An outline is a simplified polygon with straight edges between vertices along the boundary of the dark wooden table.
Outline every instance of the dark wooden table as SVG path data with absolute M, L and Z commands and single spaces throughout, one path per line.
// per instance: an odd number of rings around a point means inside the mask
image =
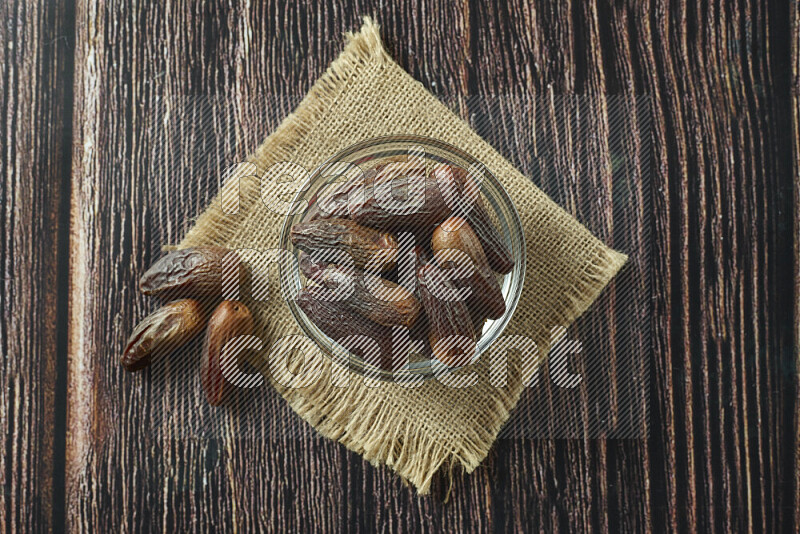
M 481 3 L 325 1 L 313 6 L 240 0 L 189 2 L 7 0 L 0 5 L 0 77 L 2 189 L 0 259 L 3 271 L 0 394 L 2 530 L 28 530 L 208 530 L 262 527 L 271 530 L 596 530 L 600 531 L 689 530 L 795 532 L 800 526 L 796 317 L 798 252 L 794 220 L 799 157 L 800 3 L 783 1 L 618 2 L 614 1 Z M 390 52 L 415 78 L 443 98 L 496 94 L 649 94 L 652 102 L 652 204 L 654 212 L 653 339 L 649 440 L 501 440 L 475 474 L 456 476 L 449 503 L 443 503 L 441 486 L 432 497 L 419 498 L 386 469 L 374 469 L 340 445 L 311 436 L 279 440 L 174 440 L 152 445 L 141 422 L 148 410 L 148 381 L 126 376 L 114 362 L 130 326 L 150 308 L 133 290 L 138 274 L 152 260 L 154 225 L 166 211 L 177 221 L 188 221 L 206 203 L 209 191 L 180 196 L 161 191 L 156 202 L 140 184 L 160 179 L 145 118 L 162 99 L 191 95 L 227 101 L 235 125 L 224 154 L 242 156 L 276 125 L 256 108 L 260 94 L 302 95 L 341 49 L 343 31 L 356 29 L 361 15 L 374 14 Z M 210 139 L 184 139 L 188 166 L 197 156 L 216 157 Z M 178 240 L 186 226 L 167 229 Z

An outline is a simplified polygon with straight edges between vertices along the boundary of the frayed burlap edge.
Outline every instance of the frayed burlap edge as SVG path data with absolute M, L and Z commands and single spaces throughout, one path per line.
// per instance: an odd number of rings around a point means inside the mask
M 323 386 L 298 390 L 284 387 L 272 381 L 273 385 L 297 413 L 325 437 L 336 440 L 375 465 L 385 464 L 394 470 L 401 478 L 415 486 L 420 494 L 428 494 L 433 476 L 443 466 L 461 465 L 468 473 L 472 472 L 487 455 L 499 431 L 518 401 L 523 389 L 498 390 L 492 409 L 495 417 L 487 426 L 466 429 L 461 438 L 443 439 L 440 433 L 430 431 L 425 421 L 396 413 L 390 402 L 376 402 L 373 391 L 365 387 L 346 395 L 329 383 Z M 314 128 L 346 88 L 348 80 L 361 69 L 375 63 L 392 62 L 383 47 L 376 24 L 366 17 L 359 33 L 346 35 L 348 44 L 298 106 L 248 159 L 262 170 L 279 161 L 291 161 L 297 144 Z M 588 308 L 626 261 L 626 256 L 600 244 L 582 271 L 564 290 L 564 297 L 552 313 L 568 325 Z M 208 244 L 223 244 L 230 241 L 238 229 L 236 218 L 243 219 L 261 197 L 254 182 L 241 184 L 239 214 L 233 217 L 222 210 L 220 205 L 230 184 L 226 185 L 183 240 L 179 248 Z M 524 383 L 531 376 L 522 376 Z
M 498 434 L 522 394 L 523 388 L 516 388 L 511 396 L 498 388 L 495 409 L 499 408 L 491 428 L 469 428 L 465 438 L 445 443 L 435 437 L 437 433 L 429 431 L 424 421 L 397 414 L 389 403 L 374 403 L 373 391 L 363 386 L 356 397 L 341 403 L 340 391 L 328 381 L 327 386 L 301 392 L 272 383 L 295 411 L 325 437 L 338 441 L 376 466 L 384 464 L 393 469 L 401 478 L 415 486 L 420 495 L 428 494 L 433 477 L 443 466 L 449 466 L 448 476 L 452 476 L 452 465 L 461 465 L 467 473 L 472 473 L 486 457 Z M 586 310 L 625 263 L 628 256 L 607 248 L 599 248 L 581 275 L 565 292 L 565 306 L 557 312 L 565 324 L 569 324 Z M 531 377 L 524 376 L 522 382 L 527 383 Z M 349 422 L 344 426 L 340 424 L 341 419 Z M 530 368 L 531 375 L 536 370 L 535 366 Z

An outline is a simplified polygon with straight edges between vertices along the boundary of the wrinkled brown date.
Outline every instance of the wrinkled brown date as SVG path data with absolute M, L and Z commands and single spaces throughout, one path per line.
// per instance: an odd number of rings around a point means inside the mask
M 431 174 L 441 183 L 449 183 L 454 179 L 458 191 L 464 204 L 456 210 L 456 214 L 466 219 L 479 239 L 491 268 L 501 274 L 506 274 L 512 270 L 514 263 L 512 256 L 500 233 L 492 221 L 485 207 L 477 186 L 464 169 L 459 167 L 443 164 L 436 167 Z
M 174 297 L 188 297 L 221 296 L 226 257 L 230 252 L 227 248 L 211 246 L 183 249 L 171 252 L 156 262 L 142 277 L 140 281 L 140 289 L 144 294 Z M 227 261 L 234 260 L 236 256 L 230 256 Z
M 474 351 L 476 339 L 472 320 L 465 301 L 447 301 L 436 297 L 432 291 L 432 284 L 440 284 L 451 290 L 455 289 L 454 285 L 444 277 L 438 267 L 429 263 L 418 270 L 418 284 L 421 298 L 430 326 L 429 338 L 433 353 L 438 359 L 451 366 L 467 364 Z
M 150 365 L 155 358 L 168 353 L 187 342 L 202 330 L 205 323 L 206 313 L 201 303 L 196 300 L 185 299 L 172 302 L 160 308 L 144 319 L 134 328 L 120 361 L 125 370 L 133 372 L 140 370 Z
M 314 280 L 323 272 L 327 269 L 330 263 L 319 259 L 312 254 L 307 253 L 301 250 L 298 254 L 298 266 L 303 275 L 310 279 Z
M 480 242 L 484 249 L 488 262 L 492 269 L 501 274 L 507 274 L 513 269 L 514 263 L 510 252 L 498 230 L 492 222 L 488 213 L 481 202 L 475 204 L 475 208 L 466 216 L 468 221 L 475 232 Z
M 200 369 L 202 386 L 208 402 L 213 406 L 217 406 L 224 400 L 227 390 L 227 383 L 222 370 L 222 362 L 223 350 L 230 341 L 240 336 L 252 335 L 254 330 L 254 324 L 252 316 L 248 308 L 239 301 L 223 301 L 215 310 L 209 321 L 206 334 Z M 228 350 L 236 349 L 233 347 Z
M 432 248 L 437 254 L 449 249 L 456 249 L 466 253 L 473 262 L 474 270 L 473 275 L 462 281 L 470 287 L 471 293 L 468 302 L 470 308 L 479 311 L 486 317 L 492 319 L 498 319 L 504 314 L 506 309 L 505 300 L 498 282 L 488 263 L 480 242 L 468 223 L 464 219 L 457 217 L 450 217 L 439 226 L 434 232 L 432 240 Z
M 383 287 L 371 288 L 367 286 L 368 280 L 363 273 L 356 271 L 335 266 L 331 266 L 318 275 L 314 280 L 329 289 L 335 289 L 345 287 L 352 287 L 352 292 L 349 297 L 343 300 L 342 304 L 351 311 L 384 326 L 401 326 L 410 327 L 415 323 L 420 312 L 420 304 L 417 298 L 410 292 L 401 286 L 393 282 L 375 277 L 374 283 Z
M 361 174 L 341 184 L 326 195 L 321 196 L 311 207 L 303 221 L 310 221 L 328 218 L 349 218 L 350 208 L 350 203 L 357 200 L 359 197 L 363 198 L 367 193 L 368 188 L 377 173 L 376 169 L 369 169 Z
M 389 163 L 379 171 L 373 182 L 370 194 L 350 203 L 350 219 L 368 226 L 393 230 L 426 228 L 441 220 L 449 214 L 450 210 L 435 178 L 426 174 L 424 167 L 408 167 L 405 163 Z
M 325 300 L 329 295 L 329 291 L 320 287 L 306 287 L 299 292 L 296 301 L 299 306 L 313 323 L 329 337 L 346 348 L 355 355 L 360 357 L 367 362 L 385 369 L 390 369 L 392 365 L 392 332 L 390 327 L 378 324 L 350 311 L 341 301 Z M 349 336 L 365 336 L 356 342 L 355 338 Z
M 312 218 L 332 217 L 347 218 L 366 226 L 391 230 L 409 229 L 416 230 L 429 227 L 440 221 L 451 212 L 440 189 L 440 185 L 432 175 L 428 176 L 424 165 L 412 162 L 395 161 L 382 164 L 379 168 L 347 182 L 330 194 L 320 199 L 312 209 Z
M 307 252 L 321 251 L 332 249 L 342 250 L 351 256 L 356 267 L 363 269 L 369 265 L 375 266 L 380 265 L 383 272 L 391 270 L 395 265 L 398 245 L 396 239 L 390 234 L 381 232 L 358 224 L 352 221 L 344 219 L 322 219 L 313 221 L 297 223 L 291 228 L 290 235 L 292 242 L 299 248 Z

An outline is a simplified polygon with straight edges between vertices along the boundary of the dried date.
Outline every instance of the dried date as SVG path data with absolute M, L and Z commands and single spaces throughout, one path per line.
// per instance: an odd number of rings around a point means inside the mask
M 325 288 L 317 287 L 306 287 L 299 292 L 296 301 L 299 306 L 313 323 L 329 337 L 346 348 L 355 355 L 367 362 L 385 369 L 390 369 L 392 365 L 392 332 L 390 327 L 378 324 L 350 311 L 341 301 L 327 300 L 329 293 Z
M 343 251 L 351 256 L 356 267 L 363 269 L 367 267 L 379 266 L 381 271 L 389 271 L 395 266 L 398 247 L 397 240 L 390 234 L 375 230 L 345 219 L 321 219 L 313 221 L 297 223 L 291 229 L 290 236 L 293 243 L 299 248 L 307 252 L 321 251 L 334 249 Z
M 310 221 L 329 218 L 348 218 L 350 213 L 350 203 L 356 201 L 359 197 L 365 198 L 369 186 L 377 173 L 376 169 L 368 169 L 360 175 L 354 177 L 334 188 L 332 192 L 322 196 L 313 204 L 303 221 Z
M 153 295 L 175 297 L 218 297 L 222 295 L 223 276 L 227 261 L 236 265 L 237 258 L 234 253 L 223 247 L 206 246 L 183 249 L 171 252 L 156 262 L 142 277 L 140 281 L 140 290 L 147 295 Z
M 335 266 L 331 266 L 318 275 L 314 280 L 330 290 L 345 287 L 353 287 L 349 297 L 343 300 L 342 304 L 349 310 L 384 326 L 399 326 L 412 327 L 420 313 L 420 304 L 417 298 L 410 292 L 396 283 L 374 276 L 368 276 L 358 271 Z
M 393 230 L 406 229 L 418 230 L 427 228 L 446 217 L 450 212 L 439 184 L 434 177 L 427 174 L 424 167 L 416 166 L 409 167 L 406 163 L 389 163 L 378 172 L 372 184 L 371 193 L 355 201 L 350 203 L 350 218 L 358 223 L 373 227 Z
M 201 362 L 201 383 L 208 402 L 213 406 L 219 405 L 225 398 L 227 391 L 227 383 L 222 370 L 222 363 L 223 351 L 228 343 L 238 337 L 252 335 L 254 330 L 254 321 L 249 309 L 239 301 L 223 301 L 215 310 L 210 319 L 207 327 L 204 347 Z M 227 349 L 231 351 L 235 351 L 235 346 Z
M 205 309 L 199 301 L 191 299 L 184 299 L 172 302 L 160 308 L 144 319 L 134 328 L 121 358 L 120 362 L 124 369 L 131 372 L 140 370 L 150 365 L 154 359 L 170 352 L 187 342 L 202 330 L 205 323 L 206 315 Z
M 458 300 L 450 301 L 436 298 L 432 285 L 439 284 L 451 290 L 455 289 L 452 283 L 444 277 L 442 271 L 433 264 L 428 264 L 418 270 L 418 283 L 420 295 L 430 328 L 429 339 L 433 354 L 441 361 L 452 366 L 462 365 L 468 362 L 474 353 L 476 342 L 473 324 L 466 303 Z
M 436 167 L 433 172 L 433 176 L 441 183 L 447 184 L 454 180 L 456 188 L 460 195 L 461 201 L 454 213 L 466 219 L 474 231 L 484 250 L 489 266 L 495 271 L 501 274 L 506 274 L 512 270 L 514 263 L 511 253 L 504 241 L 502 236 L 492 221 L 486 209 L 477 186 L 464 169 L 459 167 L 443 164 Z
M 438 257 L 442 257 L 445 250 L 456 249 L 464 253 L 472 260 L 474 268 L 473 274 L 463 281 L 470 287 L 471 291 L 469 302 L 470 307 L 481 312 L 486 317 L 492 319 L 498 319 L 504 314 L 506 309 L 505 300 L 498 282 L 488 263 L 480 242 L 468 223 L 464 219 L 457 217 L 450 217 L 435 230 L 432 239 L 432 247 Z
M 319 259 L 315 255 L 300 251 L 298 254 L 298 266 L 303 275 L 310 279 L 314 280 L 324 272 L 331 263 Z

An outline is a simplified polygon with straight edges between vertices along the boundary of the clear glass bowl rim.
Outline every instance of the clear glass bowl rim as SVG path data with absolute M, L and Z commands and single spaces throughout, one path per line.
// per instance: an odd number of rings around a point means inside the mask
M 516 310 L 524 283 L 526 258 L 525 238 L 520 219 L 513 202 L 504 187 L 489 169 L 474 157 L 458 148 L 438 139 L 415 135 L 392 135 L 364 140 L 344 149 L 317 166 L 295 196 L 292 205 L 296 205 L 300 202 L 326 170 L 340 161 L 360 152 L 379 152 L 380 147 L 400 144 L 430 147 L 450 153 L 471 165 L 475 164 L 482 165 L 486 172 L 481 188 L 484 199 L 488 201 L 500 220 L 506 244 L 510 242 L 514 263 L 512 271 L 504 276 L 502 286 L 506 304 L 506 312 L 500 319 L 488 321 L 479 340 L 477 353 L 469 363 L 458 367 L 449 367 L 437 360 L 417 362 L 399 370 L 388 370 L 377 367 L 352 354 L 322 332 L 305 314 L 293 299 L 287 299 L 287 303 L 295 320 L 302 330 L 320 349 L 337 363 L 357 373 L 378 379 L 401 382 L 428 379 L 470 366 L 478 360 L 481 356 L 502 333 Z M 294 248 L 289 239 L 291 226 L 305 216 L 306 210 L 298 214 L 290 213 L 285 216 L 280 238 L 280 248 L 292 252 Z M 289 276 L 281 276 L 283 295 L 295 295 L 302 285 L 299 269 L 293 269 Z

